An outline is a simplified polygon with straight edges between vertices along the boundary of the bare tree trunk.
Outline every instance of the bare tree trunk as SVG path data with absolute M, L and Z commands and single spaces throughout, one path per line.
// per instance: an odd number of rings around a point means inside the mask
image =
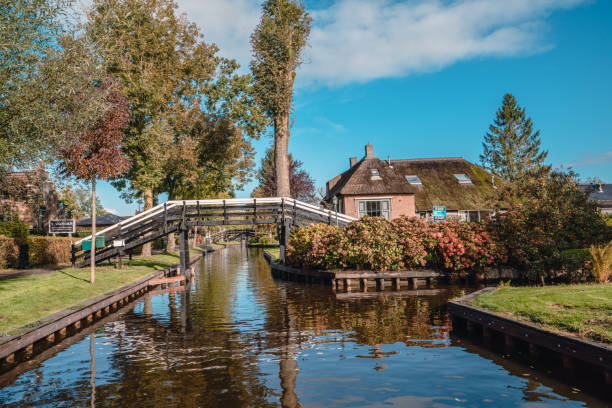
M 276 179 L 277 197 L 291 197 L 290 186 L 289 160 L 288 156 L 289 130 L 289 114 L 281 115 L 275 120 L 275 170 Z
M 143 193 L 144 197 L 144 210 L 147 210 L 153 207 L 153 193 L 152 189 L 145 189 Z M 151 243 L 147 243 L 143 245 L 142 250 L 142 256 L 151 256 Z
M 92 195 L 91 212 L 92 232 L 90 260 L 90 283 L 93 284 L 95 283 L 95 264 L 96 242 L 96 182 L 95 178 L 92 178 Z
M 168 234 L 167 248 L 166 251 L 171 253 L 176 252 L 176 244 L 175 239 L 175 235 L 173 232 Z

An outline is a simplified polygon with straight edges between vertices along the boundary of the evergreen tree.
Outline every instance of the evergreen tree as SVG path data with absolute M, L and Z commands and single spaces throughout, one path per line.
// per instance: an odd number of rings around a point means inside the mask
M 519 106 L 515 97 L 509 93 L 504 96 L 502 105 L 497 112 L 495 121 L 490 126 L 483 143 L 483 153 L 480 157 L 482 164 L 500 177 L 510 181 L 518 180 L 529 171 L 542 166 L 548 154 L 547 150 L 541 151 L 540 130 L 533 132 L 533 124 L 531 118 L 527 117 L 525 108 Z
M 253 50 L 253 58 L 251 66 L 255 81 L 255 96 L 274 126 L 274 140 L 276 183 L 276 195 L 282 197 L 290 197 L 290 164 L 288 156 L 289 127 L 293 93 L 293 87 L 297 68 L 302 64 L 302 52 L 307 43 L 312 19 L 302 2 L 298 0 L 266 0 L 263 5 L 263 12 L 261 20 L 251 38 L 251 42 Z

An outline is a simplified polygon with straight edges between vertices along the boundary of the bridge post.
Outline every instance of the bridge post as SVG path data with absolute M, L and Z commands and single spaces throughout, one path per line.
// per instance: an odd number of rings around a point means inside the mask
M 280 261 L 285 262 L 286 258 L 286 251 L 289 240 L 290 234 L 290 225 L 284 217 L 280 226 L 279 242 L 280 246 L 280 252 L 279 257 Z
M 188 230 L 185 226 L 181 226 L 181 228 L 179 231 L 179 241 L 180 266 L 182 274 L 186 274 L 190 264 L 189 255 Z

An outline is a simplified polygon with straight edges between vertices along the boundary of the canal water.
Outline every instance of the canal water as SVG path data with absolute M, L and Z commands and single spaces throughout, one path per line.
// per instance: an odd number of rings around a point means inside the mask
M 330 287 L 274 280 L 260 250 L 233 247 L 207 256 L 189 292 L 165 293 L 141 298 L 129 309 L 66 341 L 45 355 L 0 377 L 0 406 L 15 407 L 32 406 L 197 407 L 403 407 L 606 406 L 605 402 L 497 354 L 451 336 L 445 304 L 448 299 L 477 289 L 457 286 L 393 293 L 334 293 Z

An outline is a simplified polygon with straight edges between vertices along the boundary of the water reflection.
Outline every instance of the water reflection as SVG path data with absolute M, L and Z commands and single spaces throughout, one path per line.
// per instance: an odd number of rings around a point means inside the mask
M 25 372 L 0 379 L 0 405 L 13 406 L 67 405 L 72 406 L 217 406 L 230 407 L 369 406 L 500 406 L 537 404 L 541 406 L 606 406 L 602 401 L 535 373 L 525 376 L 524 367 L 506 360 L 493 353 L 450 336 L 445 304 L 448 299 L 476 288 L 446 287 L 433 290 L 358 294 L 336 294 L 327 287 L 272 280 L 267 263 L 257 251 L 234 248 L 213 254 L 205 260 L 195 282 L 185 291 L 145 296 L 128 312 L 100 326 L 95 333 L 74 342 L 47 360 L 25 367 Z

